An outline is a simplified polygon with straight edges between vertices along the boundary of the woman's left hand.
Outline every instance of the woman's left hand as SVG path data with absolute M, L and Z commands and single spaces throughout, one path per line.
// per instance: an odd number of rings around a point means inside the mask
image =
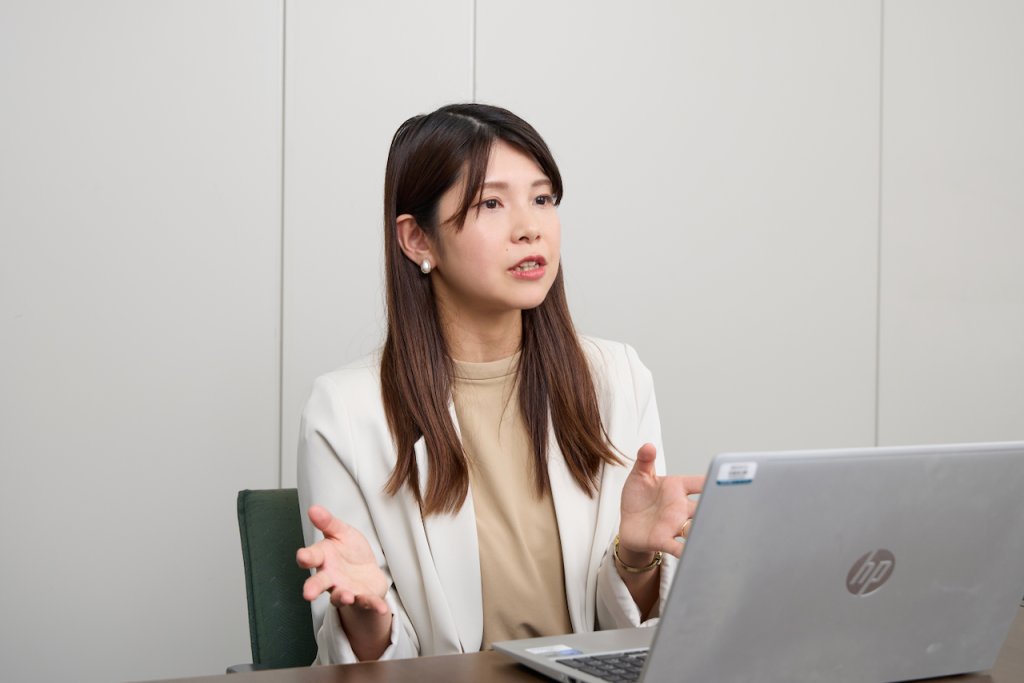
M 702 492 L 705 476 L 701 475 L 686 476 L 680 475 L 658 476 L 655 469 L 656 449 L 653 444 L 647 443 L 639 449 L 636 460 L 622 490 L 619 538 L 620 548 L 624 548 L 632 553 L 650 553 L 658 550 L 680 557 L 684 545 L 674 538 L 680 536 L 683 525 L 693 516 L 697 502 L 689 499 L 689 495 Z

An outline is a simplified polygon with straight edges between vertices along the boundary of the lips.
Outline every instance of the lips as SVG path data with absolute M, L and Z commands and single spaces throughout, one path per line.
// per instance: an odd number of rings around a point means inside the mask
M 547 261 L 543 256 L 537 255 L 532 255 L 524 258 L 509 270 L 519 272 L 523 272 L 545 266 L 547 265 Z
M 537 255 L 532 255 L 523 259 L 514 266 L 508 271 L 512 276 L 520 280 L 538 280 L 545 277 L 547 261 L 543 256 Z

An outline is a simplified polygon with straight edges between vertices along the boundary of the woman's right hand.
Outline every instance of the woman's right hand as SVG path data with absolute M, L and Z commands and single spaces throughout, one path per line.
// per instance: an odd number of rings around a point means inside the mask
M 387 616 L 390 610 L 385 600 L 389 582 L 377 563 L 373 552 L 365 537 L 355 528 L 336 518 L 322 506 L 314 505 L 307 510 L 309 518 L 315 527 L 324 533 L 324 539 L 307 548 L 298 549 L 296 557 L 297 562 L 302 568 L 318 570 L 304 583 L 303 596 L 306 600 L 313 601 L 323 592 L 329 592 L 331 603 L 338 608 L 349 606 Z

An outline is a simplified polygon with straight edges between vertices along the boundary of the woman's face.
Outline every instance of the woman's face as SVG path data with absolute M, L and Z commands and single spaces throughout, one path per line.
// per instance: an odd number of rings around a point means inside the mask
M 446 226 L 439 230 L 440 249 L 435 250 L 436 267 L 431 274 L 435 291 L 442 303 L 453 308 L 462 315 L 487 316 L 536 307 L 543 302 L 559 270 L 560 222 L 551 194 L 552 187 L 549 179 L 533 159 L 505 143 L 497 142 L 492 149 L 482 191 L 469 211 L 461 232 Z M 458 183 L 442 197 L 439 214 L 442 221 L 455 214 L 461 203 L 464 184 Z

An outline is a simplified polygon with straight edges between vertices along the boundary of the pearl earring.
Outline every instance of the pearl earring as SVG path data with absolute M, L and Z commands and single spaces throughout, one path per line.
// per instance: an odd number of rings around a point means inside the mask
M 421 264 L 420 268 L 423 273 L 427 274 L 431 271 L 432 267 L 430 262 L 428 259 L 424 259 Z

